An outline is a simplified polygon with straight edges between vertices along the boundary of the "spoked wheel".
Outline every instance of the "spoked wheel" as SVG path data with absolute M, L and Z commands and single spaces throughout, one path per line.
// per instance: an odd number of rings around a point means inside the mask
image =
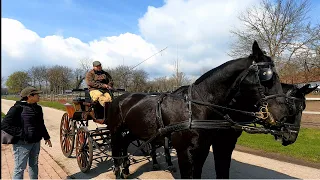
M 61 120 L 60 127 L 60 142 L 62 151 L 65 157 L 70 157 L 72 153 L 74 148 L 75 132 L 75 122 L 72 121 L 72 119 L 70 119 L 68 113 L 64 113 Z
M 88 138 L 90 137 L 90 134 L 86 127 L 82 127 L 77 130 L 76 144 L 76 156 L 78 164 L 79 167 L 81 171 L 85 173 L 86 172 L 91 168 L 93 157 L 93 145 L 92 138 Z

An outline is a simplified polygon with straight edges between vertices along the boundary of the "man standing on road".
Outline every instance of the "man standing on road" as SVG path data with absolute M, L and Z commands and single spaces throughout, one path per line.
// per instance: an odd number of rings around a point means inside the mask
M 10 109 L 4 118 L 1 123 L 1 129 L 17 138 L 17 142 L 13 146 L 14 161 L 15 163 L 13 174 L 13 179 L 23 179 L 24 169 L 25 171 L 28 161 L 29 167 L 29 175 L 30 179 L 38 179 L 38 162 L 40 150 L 40 142 L 43 137 L 46 143 L 49 147 L 53 147 L 52 146 L 49 135 L 44 122 L 42 107 L 36 103 L 39 102 L 40 98 L 39 94 L 43 92 L 33 87 L 27 87 L 21 91 L 21 100 L 16 102 Z

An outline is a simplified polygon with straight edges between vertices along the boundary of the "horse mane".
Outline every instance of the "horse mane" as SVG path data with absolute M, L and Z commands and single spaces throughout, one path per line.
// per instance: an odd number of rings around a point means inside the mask
M 182 91 L 189 87 L 189 85 L 183 85 L 185 86 L 181 86 L 172 92 L 172 94 L 174 94 L 178 92 Z
M 248 58 L 238 58 L 240 59 L 236 59 L 228 61 L 219 66 L 212 69 L 207 72 L 198 78 L 194 83 L 196 85 L 200 83 L 209 77 L 215 74 L 216 73 L 221 73 L 220 71 L 224 69 L 224 68 L 230 64 L 235 62 L 238 61 L 243 60 Z

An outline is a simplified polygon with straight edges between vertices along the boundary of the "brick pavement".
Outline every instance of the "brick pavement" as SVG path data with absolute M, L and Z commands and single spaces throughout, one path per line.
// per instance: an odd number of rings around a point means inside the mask
M 41 147 L 39 159 L 39 174 L 38 178 L 41 179 L 67 179 L 67 174 L 51 157 L 45 150 Z M 12 148 L 12 145 L 3 145 L 2 143 L 1 148 L 1 179 L 12 179 L 14 164 L 14 160 Z M 24 179 L 29 179 L 28 169 L 28 165 L 27 167 L 24 174 Z

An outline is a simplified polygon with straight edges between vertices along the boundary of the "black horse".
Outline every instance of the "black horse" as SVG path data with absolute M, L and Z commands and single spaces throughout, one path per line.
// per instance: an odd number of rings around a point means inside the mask
M 231 155 L 237 140 L 243 130 L 253 133 L 273 133 L 280 137 L 284 131 L 292 132 L 285 123 L 290 111 L 277 74 L 271 58 L 263 54 L 256 41 L 253 43 L 251 56 L 229 61 L 216 68 L 209 71 L 196 80 L 189 88 L 185 98 L 171 94 L 164 94 L 160 96 L 154 96 L 146 94 L 133 93 L 120 96 L 113 101 L 107 121 L 111 134 L 112 157 L 114 157 L 115 173 L 117 177 L 128 176 L 130 163 L 127 153 L 128 144 L 136 138 L 146 141 L 162 141 L 163 137 L 171 134 L 172 143 L 177 152 L 181 178 L 201 178 L 202 167 L 212 144 L 213 148 L 217 178 L 228 178 Z M 264 129 L 256 129 L 247 125 L 251 123 L 258 123 L 267 128 Z M 295 122 L 291 125 L 296 128 Z
M 286 118 L 288 118 L 287 122 L 289 122 L 293 124 L 295 123 L 296 127 L 301 127 L 300 126 L 302 111 L 305 109 L 306 105 L 305 100 L 306 102 L 305 96 L 315 90 L 318 86 L 312 88 L 310 84 L 307 84 L 300 88 L 297 85 L 281 83 L 284 93 L 288 96 L 293 98 L 287 99 L 289 100 L 291 99 L 293 106 L 290 108 L 291 112 L 290 116 Z M 172 171 L 175 170 L 175 169 L 171 160 L 170 149 L 168 148 L 172 145 L 168 144 L 170 143 L 169 139 L 164 139 L 168 145 L 164 145 L 165 158 L 168 166 L 168 170 Z M 282 138 L 284 147 L 285 146 L 293 143 L 297 140 L 298 133 L 294 133 L 284 138 Z M 156 150 L 157 146 L 152 144 L 151 156 L 152 158 L 153 166 L 154 171 L 160 167 L 156 158 Z M 186 86 L 182 86 L 172 92 L 174 94 L 184 96 L 187 92 L 189 87 L 187 84 Z M 280 137 L 276 136 L 274 137 L 277 139 Z M 236 140 L 239 136 L 235 136 Z M 297 131 L 301 130 L 298 128 Z M 282 135 L 286 135 L 288 134 L 284 134 Z M 233 141 L 231 142 L 235 142 L 237 141 Z M 243 131 L 239 132 L 240 133 Z

